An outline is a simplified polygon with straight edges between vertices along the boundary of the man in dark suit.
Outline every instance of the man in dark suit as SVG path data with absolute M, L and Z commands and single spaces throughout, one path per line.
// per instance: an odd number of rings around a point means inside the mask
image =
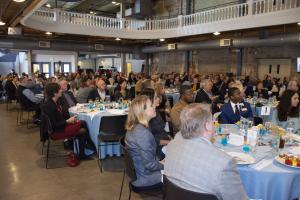
M 213 83 L 208 79 L 207 79 L 202 82 L 202 89 L 200 89 L 197 93 L 195 100 L 196 103 L 204 103 L 211 104 L 216 98 L 217 100 L 217 96 L 213 96 L 212 91 Z
M 218 98 L 218 96 L 213 96 L 212 92 L 213 84 L 211 80 L 207 79 L 203 81 L 202 80 L 201 86 L 202 84 L 202 89 L 200 89 L 197 93 L 195 100 L 196 103 L 201 103 L 212 104 L 212 112 L 214 113 L 219 111 L 219 109 L 217 105 L 216 106 L 216 102 Z
M 18 77 L 16 76 L 14 77 L 10 76 L 6 82 L 5 86 L 5 90 L 10 101 L 11 100 L 15 100 L 16 98 L 17 91 L 17 87 L 16 83 L 18 79 Z
M 239 121 L 240 121 L 241 117 L 246 118 L 253 118 L 253 114 L 249 103 L 243 101 L 242 97 L 241 92 L 238 88 L 234 87 L 233 87 L 228 90 L 228 95 L 230 100 L 229 102 L 224 104 L 224 105 L 221 109 L 221 114 L 219 119 L 220 123 L 225 124 L 234 124 Z
M 103 79 L 99 79 L 96 83 L 97 88 L 93 89 L 88 96 L 88 100 L 91 99 L 91 100 L 95 100 L 96 98 L 105 100 L 107 96 L 110 96 L 110 95 L 108 90 L 107 90 L 105 81 Z M 109 97 L 109 101 L 110 100 L 112 99 Z

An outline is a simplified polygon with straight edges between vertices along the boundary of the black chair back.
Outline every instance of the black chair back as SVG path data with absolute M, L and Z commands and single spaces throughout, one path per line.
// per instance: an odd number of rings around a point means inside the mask
M 125 125 L 127 117 L 127 115 L 120 115 L 118 116 L 104 116 L 101 118 L 100 131 L 106 134 L 121 135 L 125 135 L 126 132 Z
M 163 181 L 164 195 L 164 200 L 180 200 L 184 199 L 191 200 L 217 200 L 219 199 L 215 196 L 211 194 L 207 194 L 199 193 L 187 190 L 179 187 L 173 183 L 164 175 Z
M 50 120 L 47 114 L 43 112 L 42 115 L 42 119 L 44 123 L 44 127 L 46 128 L 48 135 L 51 135 L 53 132 L 53 128 Z
M 133 181 L 137 179 L 135 170 L 132 158 L 129 151 L 128 150 L 125 145 L 125 137 L 122 137 L 119 142 L 120 142 L 120 145 L 122 149 L 124 155 L 125 171 L 125 172 L 129 178 L 130 178 L 132 182 Z

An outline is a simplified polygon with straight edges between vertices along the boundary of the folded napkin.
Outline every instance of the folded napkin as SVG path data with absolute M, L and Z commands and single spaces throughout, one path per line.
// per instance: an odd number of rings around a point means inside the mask
M 299 142 L 300 142 L 300 135 L 294 134 L 290 134 L 291 138 L 296 141 Z
M 262 160 L 255 164 L 251 166 L 252 168 L 257 170 L 261 170 L 266 167 L 270 165 L 273 161 L 273 159 L 262 159 Z
M 240 146 L 244 144 L 244 136 L 239 135 L 235 134 L 230 134 L 229 137 L 229 139 L 228 143 L 235 146 Z
M 124 110 L 114 109 L 108 109 L 107 112 L 108 112 L 115 115 L 124 115 L 125 113 L 125 111 Z

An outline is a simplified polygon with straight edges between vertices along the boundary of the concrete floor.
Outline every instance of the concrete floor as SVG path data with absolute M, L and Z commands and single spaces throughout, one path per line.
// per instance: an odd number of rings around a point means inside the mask
M 10 110 L 6 111 L 6 105 L 1 103 L 0 108 L 0 199 L 3 200 L 58 200 L 62 199 L 67 200 L 111 200 L 118 199 L 122 177 L 122 158 L 109 158 L 104 161 L 104 173 L 100 173 L 96 160 L 81 162 L 79 166 L 72 168 L 66 166 L 64 158 L 57 158 L 50 160 L 50 167 L 55 167 L 59 166 L 62 168 L 45 169 L 43 157 L 41 154 L 41 144 L 39 141 L 39 128 L 33 128 L 27 129 L 26 124 L 20 125 L 16 125 L 17 111 L 14 109 L 15 105 L 10 105 Z M 160 199 L 155 197 L 141 196 L 137 194 L 133 194 L 131 199 L 135 200 L 142 199 Z M 122 199 L 128 199 L 128 187 L 126 183 L 123 192 Z

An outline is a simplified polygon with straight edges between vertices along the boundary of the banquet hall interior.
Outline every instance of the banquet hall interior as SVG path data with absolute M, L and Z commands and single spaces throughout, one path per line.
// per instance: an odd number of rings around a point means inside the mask
M 246 199 L 277 200 L 300 200 L 300 117 L 299 113 L 300 77 L 300 0 L 0 0 L 0 199 L 7 200 L 111 200 L 115 199 L 214 200 L 242 200 Z

